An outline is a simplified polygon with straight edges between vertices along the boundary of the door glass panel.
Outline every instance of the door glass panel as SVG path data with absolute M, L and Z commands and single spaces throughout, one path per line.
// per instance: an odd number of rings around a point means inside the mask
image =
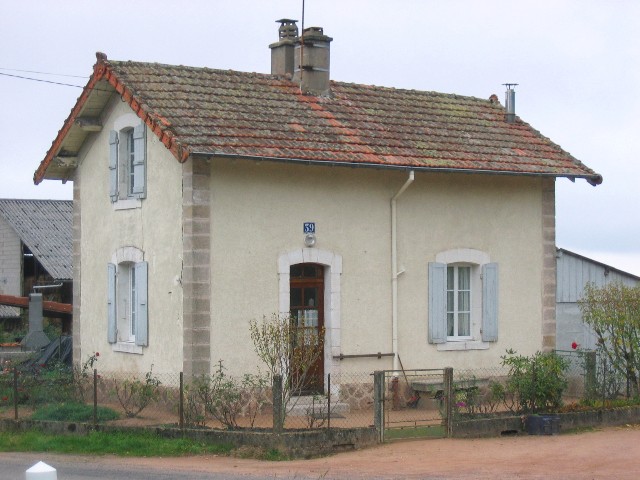
M 304 305 L 309 307 L 313 307 L 317 306 L 318 290 L 317 288 L 305 288 L 304 291 Z
M 304 305 L 302 302 L 302 288 L 292 287 L 290 290 L 290 303 L 292 308 L 294 307 L 298 307 Z

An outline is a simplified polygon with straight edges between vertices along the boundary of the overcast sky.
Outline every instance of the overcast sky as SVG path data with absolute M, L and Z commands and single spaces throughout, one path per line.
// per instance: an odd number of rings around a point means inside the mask
M 634 0 L 510 0 L 305 0 L 305 26 L 320 26 L 334 40 L 331 46 L 331 78 L 342 81 L 459 94 L 487 99 L 495 92 L 504 103 L 504 83 L 516 83 L 516 114 L 605 178 L 603 184 L 595 188 L 583 180 L 557 179 L 557 245 L 640 276 L 640 180 L 640 1 Z M 5 135 L 0 155 L 0 198 L 72 198 L 72 185 L 48 180 L 34 187 L 32 177 L 81 92 L 80 88 L 24 79 L 15 76 L 84 86 L 95 62 L 95 51 L 103 51 L 110 59 L 145 61 L 268 73 L 271 65 L 268 44 L 277 41 L 277 18 L 302 19 L 302 0 L 158 0 L 121 2 L 58 0 L 54 1 L 0 0 L 0 131 Z

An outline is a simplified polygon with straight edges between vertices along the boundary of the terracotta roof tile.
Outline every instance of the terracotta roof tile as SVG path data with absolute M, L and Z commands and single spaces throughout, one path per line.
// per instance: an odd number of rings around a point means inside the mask
M 171 150 L 179 161 L 185 161 L 189 154 L 229 155 L 294 160 L 416 168 L 582 177 L 594 184 L 601 183 L 601 177 L 520 119 L 513 123 L 505 122 L 505 109 L 496 101 L 456 95 L 335 82 L 331 82 L 331 97 L 303 96 L 295 83 L 283 78 L 270 75 L 148 63 L 111 61 L 102 58 L 94 68 L 94 74 L 85 91 L 104 78 L 132 107 Z M 36 183 L 43 178 L 50 162 L 64 142 L 65 124 L 35 176 Z M 67 122 L 73 121 L 81 109 L 82 96 Z

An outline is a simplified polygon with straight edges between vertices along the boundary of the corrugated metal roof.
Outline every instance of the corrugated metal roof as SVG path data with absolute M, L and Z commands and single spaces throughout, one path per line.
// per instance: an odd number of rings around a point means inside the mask
M 0 199 L 0 214 L 13 229 L 23 242 L 52 277 L 57 280 L 72 280 L 72 201 L 56 200 L 40 200 Z
M 145 122 L 179 161 L 185 161 L 191 153 L 352 165 L 526 175 L 542 175 L 586 178 L 590 183 L 597 184 L 602 180 L 600 176 L 519 118 L 513 123 L 505 122 L 505 110 L 494 96 L 487 100 L 455 95 L 335 82 L 331 82 L 331 96 L 319 97 L 301 94 L 298 84 L 280 76 L 138 62 L 108 61 L 104 55 L 99 55 L 93 75 L 34 177 L 36 183 L 45 178 L 69 178 L 75 164 L 64 159 L 74 157 L 87 135 L 75 121 L 82 116 L 87 116 L 117 92 Z

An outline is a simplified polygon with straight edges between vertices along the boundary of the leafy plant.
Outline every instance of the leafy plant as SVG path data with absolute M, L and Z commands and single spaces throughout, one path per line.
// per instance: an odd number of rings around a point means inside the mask
M 597 336 L 598 342 L 597 346 L 598 352 L 604 356 L 615 371 L 624 376 L 629 387 L 626 396 L 634 396 L 640 394 L 640 286 L 631 287 L 615 282 L 598 288 L 592 282 L 586 285 L 579 304 L 584 321 L 592 327 Z
M 252 428 L 257 415 L 267 401 L 262 394 L 268 383 L 265 377 L 259 374 L 246 374 L 239 379 L 226 375 L 222 360 L 220 361 L 216 372 L 210 376 L 204 376 L 197 378 L 189 388 L 188 408 L 190 417 L 188 421 L 195 422 L 204 425 L 206 421 L 206 413 L 208 413 L 228 429 L 235 429 L 239 427 L 238 417 L 244 413 Z
M 268 318 L 264 316 L 261 321 L 250 320 L 250 332 L 255 351 L 262 362 L 266 365 L 272 386 L 274 377 L 278 376 L 282 377 L 283 423 L 287 413 L 296 404 L 291 402 L 291 397 L 305 390 L 314 367 L 323 354 L 322 348 L 324 336 L 323 327 L 316 332 L 309 329 L 301 329 L 296 326 L 296 322 L 289 315 L 283 316 L 275 314 Z
M 153 364 L 150 371 L 146 373 L 144 381 L 137 379 L 132 380 L 128 379 L 122 381 L 114 380 L 115 390 L 119 402 L 123 408 L 127 417 L 137 417 L 141 411 L 145 409 L 152 401 L 156 401 L 159 396 L 159 391 L 160 381 L 152 372 Z
M 517 403 L 516 411 L 523 413 L 532 413 L 550 411 L 562 405 L 562 395 L 568 385 L 565 375 L 568 365 L 567 360 L 552 352 L 538 352 L 529 357 L 523 356 L 512 350 L 507 350 L 507 354 L 501 357 L 503 366 L 507 366 L 509 370 L 506 386 L 506 392 L 512 392 Z

